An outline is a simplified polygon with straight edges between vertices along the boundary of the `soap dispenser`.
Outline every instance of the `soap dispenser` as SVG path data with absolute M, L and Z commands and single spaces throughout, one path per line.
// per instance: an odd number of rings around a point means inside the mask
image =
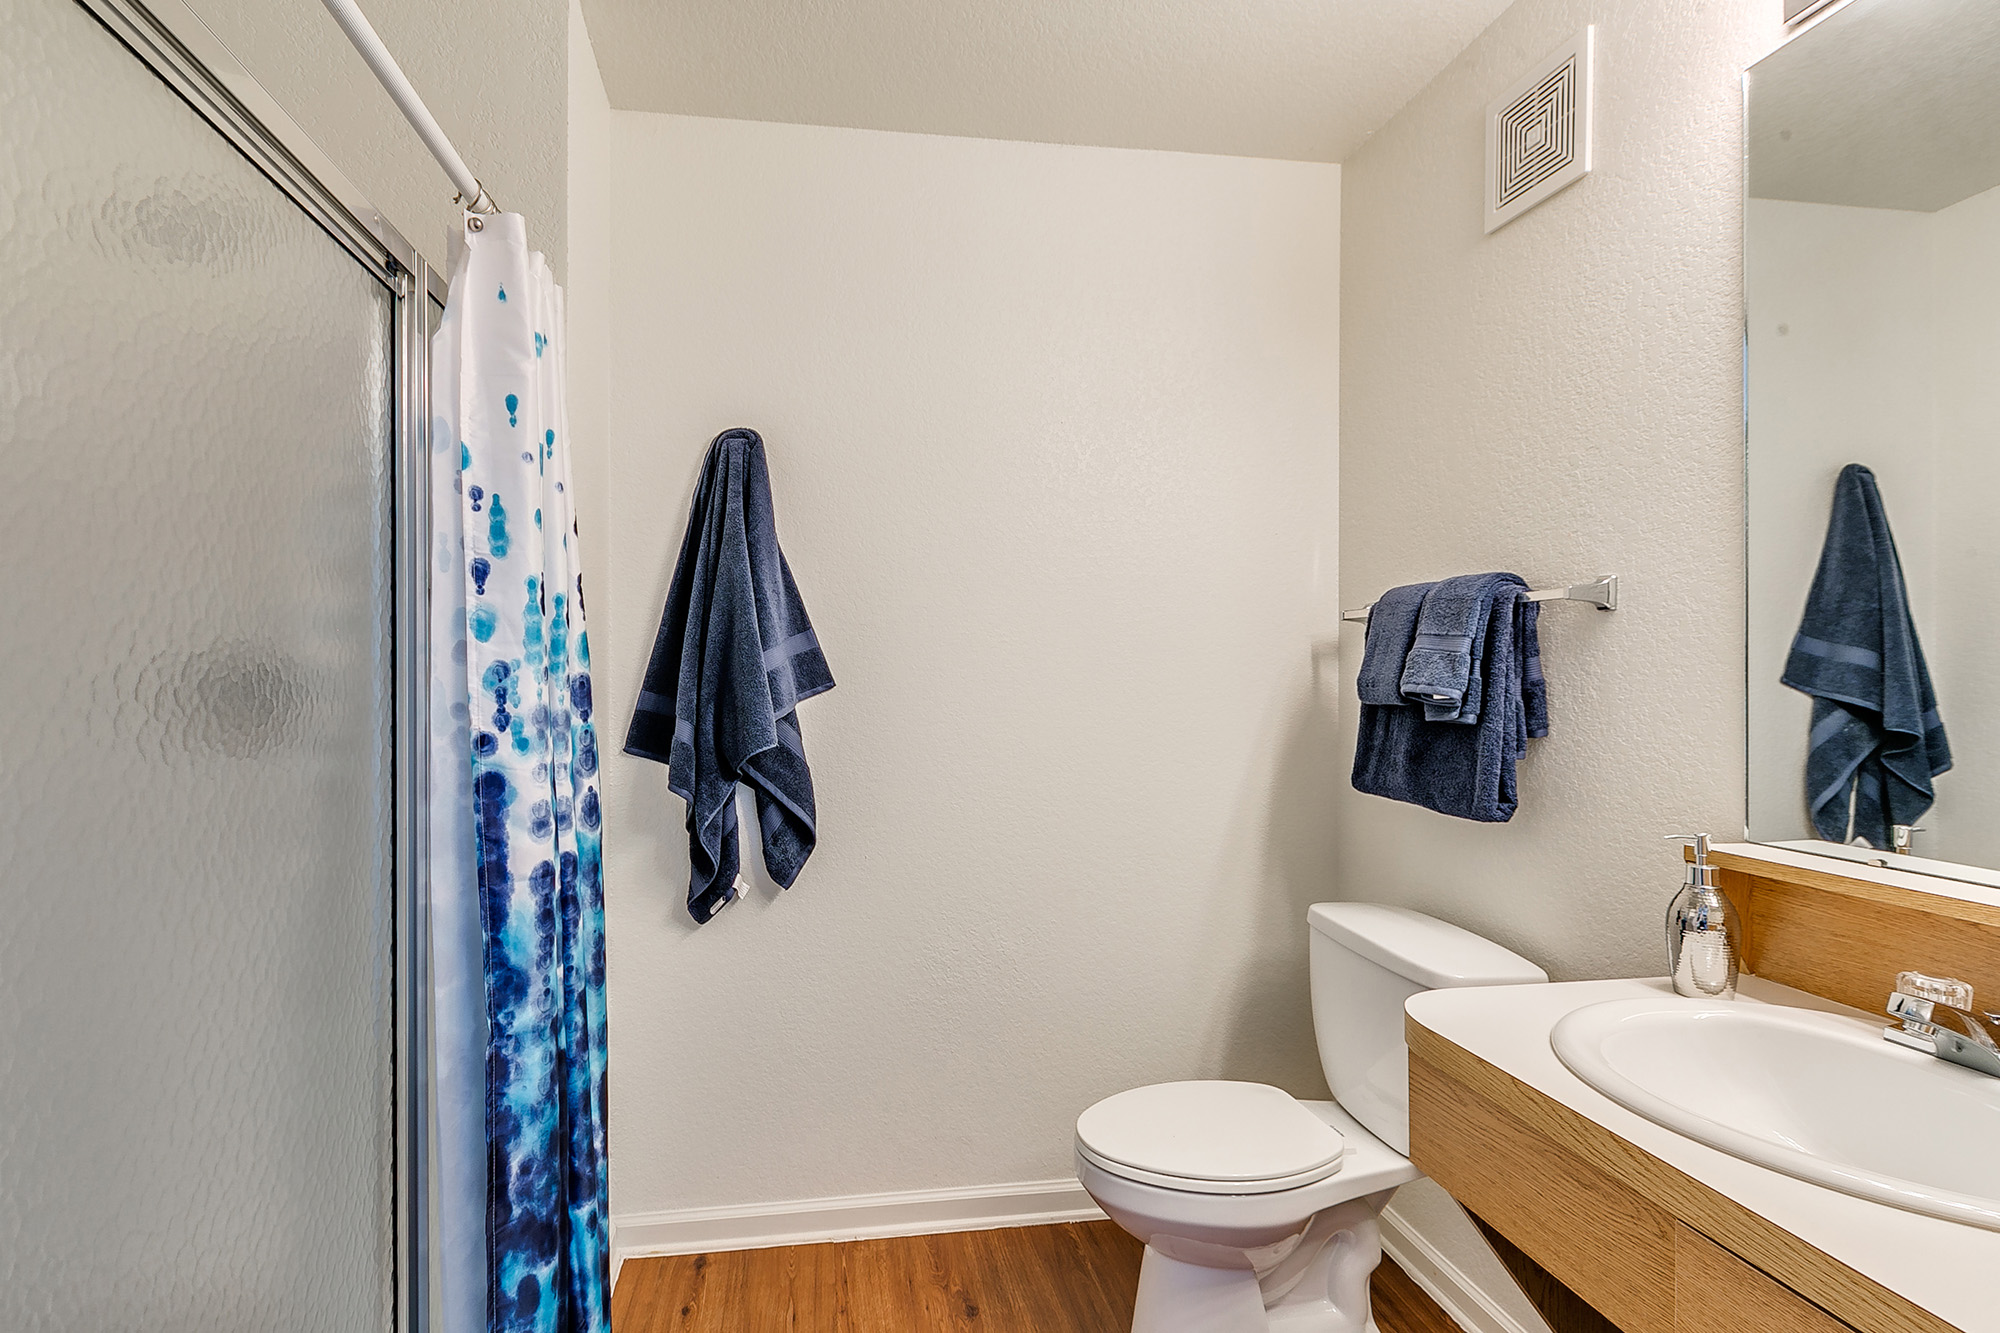
M 1708 863 L 1709 839 L 1705 834 L 1692 835 L 1669 835 L 1669 840 L 1693 842 L 1694 854 L 1686 881 L 1672 901 L 1666 918 L 1666 939 L 1672 980 L 1677 994 L 1690 997 L 1734 999 L 1738 980 L 1741 934 L 1739 921 L 1732 904 L 1716 885 L 1714 868 Z

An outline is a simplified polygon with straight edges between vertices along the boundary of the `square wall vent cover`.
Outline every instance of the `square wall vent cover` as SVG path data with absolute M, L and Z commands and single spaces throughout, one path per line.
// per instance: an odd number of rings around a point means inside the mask
M 1487 106 L 1485 232 L 1491 233 L 1589 173 L 1591 168 L 1592 28 L 1587 27 L 1538 64 L 1534 70 Z

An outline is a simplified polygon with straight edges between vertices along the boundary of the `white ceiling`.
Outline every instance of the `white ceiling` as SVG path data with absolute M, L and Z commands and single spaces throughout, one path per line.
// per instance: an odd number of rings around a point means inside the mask
M 981 137 L 1340 162 L 1461 52 L 1511 0 L 583 0 L 590 34 L 614 108 Z
M 2000 4 L 1993 0 L 1855 0 L 1751 68 L 1749 106 L 1749 181 L 1752 197 L 1933 212 L 2000 184 Z

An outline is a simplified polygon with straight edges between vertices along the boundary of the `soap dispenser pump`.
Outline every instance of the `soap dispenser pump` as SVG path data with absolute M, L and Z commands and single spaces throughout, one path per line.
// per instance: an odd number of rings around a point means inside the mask
M 1739 968 L 1741 930 L 1733 905 L 1716 885 L 1715 870 L 1708 862 L 1709 838 L 1704 834 L 1691 835 L 1669 835 L 1670 840 L 1692 842 L 1694 850 L 1686 881 L 1672 901 L 1666 919 L 1666 938 L 1672 981 L 1677 994 L 1699 998 L 1735 998 Z

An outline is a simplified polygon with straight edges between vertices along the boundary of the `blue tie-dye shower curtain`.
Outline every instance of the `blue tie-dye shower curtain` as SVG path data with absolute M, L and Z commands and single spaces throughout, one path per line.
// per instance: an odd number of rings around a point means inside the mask
M 604 950 L 597 750 L 564 402 L 564 299 L 541 254 L 528 251 L 524 219 L 508 214 L 469 219 L 433 353 L 432 717 L 429 796 L 439 1298 L 444 1333 L 604 1333 L 608 1328 L 608 1219 L 606 1191 Z

